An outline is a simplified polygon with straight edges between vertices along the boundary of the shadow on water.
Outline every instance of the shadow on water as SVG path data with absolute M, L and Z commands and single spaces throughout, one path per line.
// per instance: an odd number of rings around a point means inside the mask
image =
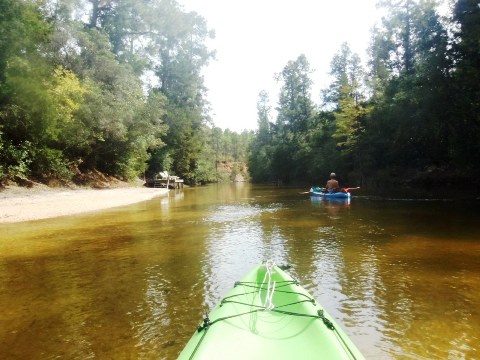
M 478 358 L 480 349 L 480 249 L 479 213 L 476 202 L 446 201 L 397 201 L 354 196 L 350 201 L 328 201 L 299 194 L 299 189 L 250 186 L 246 183 L 170 191 L 169 196 L 129 206 L 86 215 L 0 226 L 0 354 L 6 359 L 96 358 L 135 359 L 175 359 L 204 315 L 239 278 L 253 266 L 265 259 L 273 259 L 279 264 L 291 264 L 290 271 L 327 309 L 338 321 L 368 359 L 419 359 Z

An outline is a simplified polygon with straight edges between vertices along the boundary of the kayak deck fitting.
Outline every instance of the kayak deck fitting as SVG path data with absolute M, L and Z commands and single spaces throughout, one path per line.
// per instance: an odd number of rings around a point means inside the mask
M 364 359 L 364 357 L 343 331 L 310 294 L 285 272 L 272 263 L 257 266 L 235 285 L 205 319 L 203 323 L 194 334 L 181 353 L 179 359 L 329 359 Z

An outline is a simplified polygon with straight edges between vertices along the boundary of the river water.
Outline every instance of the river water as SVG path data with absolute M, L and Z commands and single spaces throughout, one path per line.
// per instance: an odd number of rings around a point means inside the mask
M 0 226 L 0 359 L 175 359 L 204 315 L 244 273 L 263 260 L 272 259 L 278 264 L 289 264 L 291 273 L 332 315 L 368 359 L 480 359 L 480 235 L 478 201 L 381 200 L 366 196 L 354 196 L 350 202 L 328 202 L 298 194 L 305 189 L 255 187 L 244 183 L 170 191 L 168 196 L 120 208 L 83 215 Z

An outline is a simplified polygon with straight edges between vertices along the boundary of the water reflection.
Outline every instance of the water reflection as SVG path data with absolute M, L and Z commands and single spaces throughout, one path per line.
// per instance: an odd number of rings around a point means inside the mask
M 342 211 L 350 208 L 350 198 L 345 199 L 339 198 L 338 199 L 332 198 L 332 199 L 313 196 L 310 199 L 313 206 L 325 210 L 325 214 L 333 218 L 338 218 Z
M 479 212 L 475 204 L 434 202 L 376 201 L 354 197 L 350 202 L 335 202 L 299 196 L 297 189 L 233 185 L 171 191 L 169 196 L 130 206 L 87 215 L 0 226 L 0 353 L 4 359 L 96 358 L 175 359 L 206 311 L 251 267 L 265 259 L 292 265 L 291 272 L 334 316 L 369 359 L 462 359 L 478 358 L 480 338 L 480 231 L 477 224 Z
M 219 299 L 239 278 L 239 274 L 243 274 L 259 263 L 268 259 L 283 260 L 281 256 L 284 252 L 282 246 L 282 238 L 273 230 L 262 226 L 264 216 L 273 218 L 275 213 L 281 209 L 280 204 L 272 204 L 265 206 L 253 203 L 249 189 L 242 193 L 240 200 L 232 204 L 218 204 L 213 207 L 204 219 L 204 223 L 210 230 L 206 242 L 206 250 L 204 264 L 204 273 L 206 280 L 205 288 L 206 306 L 210 309 L 218 303 Z

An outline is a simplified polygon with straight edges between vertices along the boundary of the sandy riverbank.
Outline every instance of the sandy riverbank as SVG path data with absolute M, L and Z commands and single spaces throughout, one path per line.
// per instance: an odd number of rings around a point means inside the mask
M 155 197 L 167 194 L 168 190 L 163 188 L 163 189 L 139 187 L 122 187 L 111 189 L 93 190 L 95 189 L 64 189 L 40 188 L 28 189 L 16 187 L 8 187 L 0 191 L 0 223 L 28 221 L 89 212 L 127 205 L 151 199 Z

